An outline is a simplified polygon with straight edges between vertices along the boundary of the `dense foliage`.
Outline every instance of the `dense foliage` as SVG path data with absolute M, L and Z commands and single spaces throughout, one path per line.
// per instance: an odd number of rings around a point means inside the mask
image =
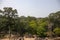
M 38 18 L 29 16 L 27 17 L 23 17 L 25 16 L 18 17 L 17 12 L 17 10 L 15 9 L 10 8 L 12 7 L 4 7 L 4 10 L 0 10 L 0 37 L 1 37 L 7 34 L 18 34 L 22 36 L 24 36 L 24 34 L 27 34 L 36 35 L 40 37 L 45 37 L 50 36 L 48 37 L 55 36 L 60 36 L 60 11 L 57 11 L 59 12 L 49 14 L 49 16 L 44 18 Z

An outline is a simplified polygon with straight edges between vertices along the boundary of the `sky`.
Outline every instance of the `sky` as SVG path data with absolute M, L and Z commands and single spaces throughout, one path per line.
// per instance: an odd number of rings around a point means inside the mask
M 50 13 L 60 11 L 60 0 L 0 0 L 0 9 L 4 8 L 5 7 L 11 7 L 17 9 L 19 17 L 20 16 L 28 16 L 41 17 L 47 17 Z

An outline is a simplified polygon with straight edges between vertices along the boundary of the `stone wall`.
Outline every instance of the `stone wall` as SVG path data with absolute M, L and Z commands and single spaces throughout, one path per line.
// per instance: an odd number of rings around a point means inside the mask
M 24 38 L 24 40 L 35 40 L 35 38 Z

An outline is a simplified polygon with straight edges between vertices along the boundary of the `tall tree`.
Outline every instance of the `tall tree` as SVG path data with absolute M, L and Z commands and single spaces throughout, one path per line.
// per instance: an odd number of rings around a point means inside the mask
M 11 35 L 11 28 L 15 21 L 15 19 L 17 16 L 17 10 L 15 9 L 10 8 L 12 7 L 4 7 L 3 10 L 4 8 L 3 12 L 1 9 L 0 11 L 7 20 L 6 24 L 6 28 L 10 29 L 9 30 L 9 32 L 8 30 L 10 37 Z

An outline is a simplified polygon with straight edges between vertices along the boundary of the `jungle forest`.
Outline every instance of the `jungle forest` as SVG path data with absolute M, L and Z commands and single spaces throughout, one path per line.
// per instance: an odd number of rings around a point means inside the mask
M 38 18 L 30 16 L 26 17 L 24 16 L 20 16 L 19 18 L 18 14 L 17 9 L 13 9 L 12 7 L 4 7 L 2 11 L 2 9 L 0 9 L 0 38 L 4 37 L 4 35 L 9 34 L 11 37 L 11 33 L 12 34 L 18 35 L 17 34 L 21 36 L 22 38 L 25 34 L 29 35 L 29 34 L 33 35 L 37 35 L 39 37 L 60 37 L 60 11 L 59 11 L 52 13 L 49 14 L 48 17 L 41 18 L 43 17 Z

